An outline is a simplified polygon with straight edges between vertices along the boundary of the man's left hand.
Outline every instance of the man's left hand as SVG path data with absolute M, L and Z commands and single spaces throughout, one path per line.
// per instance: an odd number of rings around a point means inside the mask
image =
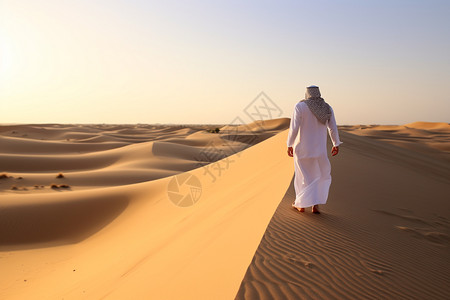
M 288 156 L 293 157 L 293 147 L 288 147 L 287 154 L 288 152 Z

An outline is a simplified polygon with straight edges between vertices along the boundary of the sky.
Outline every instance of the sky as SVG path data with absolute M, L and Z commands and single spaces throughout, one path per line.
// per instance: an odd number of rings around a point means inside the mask
M 265 117 L 290 117 L 296 103 L 304 98 L 305 88 L 310 85 L 318 85 L 325 100 L 333 107 L 338 124 L 404 124 L 417 121 L 450 122 L 450 0 L 376 0 L 254 1 L 244 0 L 212 1 L 66 0 L 0 0 L 0 123 L 114 123 L 229 124 L 238 119 L 246 123 L 258 117 L 248 109 L 257 106 L 261 111 L 270 104 L 273 109 Z

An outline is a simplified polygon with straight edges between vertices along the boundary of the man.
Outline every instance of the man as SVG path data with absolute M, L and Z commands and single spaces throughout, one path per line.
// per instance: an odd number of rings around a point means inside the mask
M 331 182 L 331 166 L 327 156 L 327 128 L 333 144 L 331 152 L 332 156 L 338 155 L 340 142 L 334 113 L 330 105 L 324 101 L 317 86 L 308 86 L 306 92 L 305 99 L 296 104 L 290 124 L 290 128 L 287 143 L 289 156 L 294 158 L 295 177 L 294 182 L 296 197 L 295 202 L 291 205 L 300 212 L 304 212 L 306 207 L 312 207 L 312 213 L 320 214 L 318 205 L 326 203 Z

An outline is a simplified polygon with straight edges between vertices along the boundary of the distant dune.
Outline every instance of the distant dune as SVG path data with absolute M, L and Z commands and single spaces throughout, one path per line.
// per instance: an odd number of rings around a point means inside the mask
M 290 119 L 284 118 L 235 126 L 223 125 L 8 125 L 0 127 L 0 299 L 320 299 L 444 299 L 449 296 L 450 238 L 450 124 L 418 122 L 399 126 L 341 126 L 340 131 L 343 143 L 339 156 L 331 158 L 333 180 L 328 204 L 322 207 L 322 214 L 299 213 L 289 208 L 293 198 L 293 160 L 286 155 L 287 130 Z
M 450 125 L 449 123 L 437 122 L 413 122 L 415 123 L 410 123 L 405 125 L 405 127 L 407 127 L 425 130 L 430 130 L 437 129 L 448 130 L 450 129 Z

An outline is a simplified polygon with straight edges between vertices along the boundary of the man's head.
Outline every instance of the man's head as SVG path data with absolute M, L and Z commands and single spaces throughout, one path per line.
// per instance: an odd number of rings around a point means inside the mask
M 305 99 L 321 98 L 321 94 L 318 86 L 316 86 L 312 85 L 312 86 L 307 87 L 305 95 Z

